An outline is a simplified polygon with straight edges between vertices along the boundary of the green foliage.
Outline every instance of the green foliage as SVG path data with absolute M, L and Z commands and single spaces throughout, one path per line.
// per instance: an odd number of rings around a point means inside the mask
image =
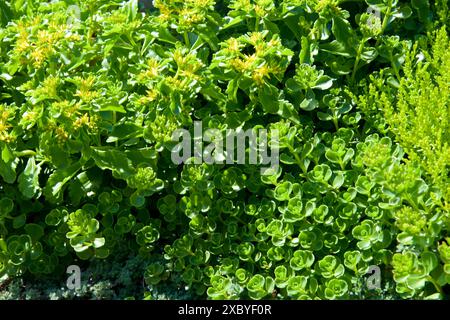
M 431 40 L 424 40 L 413 44 L 404 42 L 404 58 L 403 75 L 396 87 L 380 87 L 387 82 L 386 75 L 382 70 L 379 77 L 370 85 L 366 96 L 361 97 L 361 109 L 370 114 L 377 109 L 383 112 L 384 120 L 408 154 L 409 160 L 418 164 L 442 190 L 447 208 L 450 197 L 448 188 L 450 184 L 449 172 L 450 136 L 449 113 L 450 93 L 449 64 L 450 58 L 448 48 L 450 44 L 446 30 L 443 28 L 435 32 Z
M 140 13 L 137 1 L 70 1 L 80 9 L 79 17 L 70 10 L 68 1 L 5 1 L 0 10 L 0 278 L 51 275 L 64 277 L 65 267 L 81 260 L 90 265 L 115 256 L 121 249 L 146 261 L 140 277 L 150 289 L 171 285 L 186 287 L 192 296 L 211 299 L 345 299 L 370 297 L 370 293 L 407 298 L 444 298 L 450 277 L 449 229 L 450 225 L 449 142 L 449 60 L 446 2 L 382 0 L 348 1 L 323 0 L 305 1 L 231 0 L 154 1 L 154 8 Z M 197 163 L 192 158 L 179 166 L 171 161 L 172 134 L 177 128 L 194 132 L 194 121 L 225 134 L 230 129 L 278 129 L 279 135 L 280 168 L 262 176 L 259 165 Z M 387 294 L 368 288 L 365 281 L 370 266 L 380 267 Z M 380 17 L 367 13 L 368 8 L 379 10 Z M 112 293 L 102 287 L 100 296 L 106 297 Z

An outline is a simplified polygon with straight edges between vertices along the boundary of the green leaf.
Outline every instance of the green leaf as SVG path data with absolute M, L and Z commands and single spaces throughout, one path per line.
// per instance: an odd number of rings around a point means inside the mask
M 30 199 L 36 196 L 40 190 L 39 181 L 39 175 L 42 167 L 36 165 L 34 157 L 30 157 L 28 161 L 24 171 L 19 175 L 18 180 L 18 186 L 20 191 L 26 199 Z
M 381 12 L 385 12 L 387 10 L 388 6 L 386 5 L 387 1 L 381 0 L 365 0 L 366 3 L 372 8 L 377 10 Z
M 12 199 L 5 197 L 0 200 L 0 217 L 5 217 L 13 211 L 14 207 L 14 202 Z
M 111 112 L 126 113 L 126 111 L 123 106 L 119 105 L 105 105 L 107 106 L 102 106 L 100 109 L 101 112 Z
M 312 90 L 308 89 L 306 93 L 306 95 L 304 99 L 300 104 L 300 108 L 301 108 L 306 111 L 311 111 L 319 107 L 319 102 L 316 100 L 314 92 Z
M 259 99 L 263 108 L 264 111 L 268 113 L 275 114 L 278 112 L 279 106 L 279 94 L 278 89 L 271 85 L 265 85 L 263 89 L 259 93 Z
M 407 286 L 411 289 L 418 290 L 423 288 L 424 287 L 427 280 L 426 277 L 419 275 L 410 275 L 406 280 L 406 282 Z
M 295 159 L 292 157 L 284 153 L 280 155 L 280 160 L 282 163 L 289 164 L 293 164 L 295 163 Z
M 333 80 L 331 77 L 324 75 L 318 79 L 316 83 L 312 88 L 313 89 L 327 90 L 328 89 L 333 85 Z
M 429 0 L 411 0 L 411 4 L 414 9 L 416 9 L 417 12 L 419 16 L 419 20 L 422 22 L 428 23 L 431 21 L 430 16 L 430 7 Z
M 101 259 L 105 259 L 110 255 L 110 251 L 109 249 L 105 247 L 103 247 L 95 249 L 95 253 L 94 254 L 96 258 Z
M 104 169 L 102 170 L 108 169 L 112 171 L 121 179 L 125 179 L 129 177 L 134 174 L 135 170 L 131 161 L 127 157 L 125 153 L 113 148 L 105 147 L 92 147 L 92 157 L 99 168 Z
M 11 184 L 15 182 L 16 178 L 16 168 L 18 164 L 19 160 L 19 159 L 15 157 L 7 145 L 6 144 L 3 148 L 2 153 L 0 159 L 0 176 L 3 177 L 3 178 L 5 182 Z
M 356 54 L 357 43 L 358 41 L 355 36 L 352 28 L 349 22 L 339 17 L 333 17 L 332 22 L 332 31 L 335 36 L 338 43 L 343 46 L 345 52 L 349 54 L 354 57 Z
M 301 108 L 306 111 L 311 111 L 317 108 L 318 108 L 319 105 L 317 100 L 314 98 L 309 98 L 311 99 L 305 98 L 300 104 L 300 108 Z
M 239 76 L 229 81 L 227 87 L 226 92 L 230 101 L 235 102 L 237 102 L 237 92 L 239 88 L 240 77 Z
M 129 0 L 128 3 L 126 3 L 125 7 L 124 7 L 127 14 L 128 20 L 129 23 L 135 20 L 138 13 L 138 0 Z
M 114 142 L 119 140 L 135 138 L 142 137 L 143 133 L 143 128 L 133 123 L 126 122 L 124 123 L 118 124 L 114 125 L 114 126 L 111 133 L 107 140 L 107 142 Z
M 37 224 L 29 223 L 31 224 L 26 224 L 24 228 L 27 234 L 30 235 L 31 239 L 34 241 L 38 241 L 44 234 L 44 228 L 41 226 Z
M 10 8 L 4 1 L 0 1 L 0 26 L 3 27 L 7 25 L 9 21 L 11 21 L 13 18 L 13 13 Z
M 344 174 L 341 172 L 339 172 L 334 178 L 332 182 L 332 185 L 334 189 L 338 189 L 339 188 L 344 184 L 345 180 Z
M 327 159 L 328 160 L 333 163 L 340 163 L 341 160 L 339 154 L 337 152 L 330 149 L 329 149 L 325 152 L 325 156 Z
M 437 255 L 431 252 L 423 252 L 421 256 L 421 262 L 425 269 L 425 273 L 428 274 L 435 269 L 438 265 L 438 260 Z
M 105 238 L 101 237 L 102 238 L 95 238 L 93 244 L 94 248 L 99 248 L 103 246 L 104 246 L 105 242 Z
M 26 223 L 26 215 L 24 214 L 18 216 L 13 219 L 13 228 L 16 229 L 22 228 Z
M 401 8 L 397 10 L 394 11 L 393 14 L 394 17 L 402 19 L 406 19 L 410 17 L 412 15 L 412 11 L 410 7 L 407 5 L 403 5 L 405 6 L 401 6 Z
M 67 183 L 70 180 L 75 176 L 82 166 L 79 162 L 77 162 L 63 169 L 59 169 L 55 171 L 50 175 L 46 185 L 43 191 L 45 196 L 49 202 L 59 202 L 62 198 L 62 194 Z

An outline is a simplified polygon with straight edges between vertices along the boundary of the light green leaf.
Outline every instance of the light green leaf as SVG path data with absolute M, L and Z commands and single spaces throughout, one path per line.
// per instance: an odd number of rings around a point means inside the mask
M 39 175 L 42 167 L 36 165 L 34 157 L 30 157 L 28 161 L 24 171 L 19 175 L 18 180 L 18 187 L 21 192 L 25 198 L 30 199 L 37 195 L 40 190 L 39 181 Z
M 64 169 L 59 169 L 53 172 L 50 176 L 44 189 L 44 194 L 48 201 L 53 202 L 59 202 L 62 197 L 62 193 L 67 182 L 73 178 L 81 168 L 83 166 L 78 162 L 77 162 Z

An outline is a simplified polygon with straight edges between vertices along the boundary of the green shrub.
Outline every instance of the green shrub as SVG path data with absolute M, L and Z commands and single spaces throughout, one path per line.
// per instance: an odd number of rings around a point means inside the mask
M 229 0 L 154 1 L 154 8 L 140 13 L 138 1 L 10 1 L 0 3 L 0 276 L 16 277 L 54 275 L 64 280 L 66 267 L 82 259 L 90 265 L 124 250 L 148 263 L 141 276 L 149 287 L 183 283 L 194 297 L 213 299 L 340 299 L 381 297 L 444 298 L 449 284 L 449 130 L 448 43 L 446 2 L 382 0 L 358 1 L 332 0 L 303 1 Z M 260 165 L 242 164 L 173 163 L 171 156 L 175 144 L 171 136 L 177 128 L 195 132 L 195 121 L 224 135 L 231 129 L 278 129 L 280 162 L 278 169 L 261 174 Z M 380 267 L 383 287 L 370 290 L 365 282 L 371 266 Z M 98 297 L 109 298 L 113 292 L 100 286 Z M 441 27 L 433 41 L 431 29 Z M 366 13 L 368 8 L 378 11 L 379 15 Z

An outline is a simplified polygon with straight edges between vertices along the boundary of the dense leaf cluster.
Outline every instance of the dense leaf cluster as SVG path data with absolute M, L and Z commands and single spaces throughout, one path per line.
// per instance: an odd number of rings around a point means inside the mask
M 450 123 L 450 74 L 448 1 L 442 0 L 365 0 L 156 0 L 142 12 L 137 0 L 66 1 L 0 0 L 0 277 L 63 275 L 66 267 L 80 259 L 89 261 L 108 258 L 124 248 L 149 262 L 144 275 L 147 284 L 182 283 L 196 296 L 213 299 L 334 299 L 367 298 L 372 294 L 366 283 L 367 273 L 374 266 L 380 267 L 382 287 L 374 290 L 379 296 L 386 287 L 401 298 L 444 298 L 450 281 Z M 227 129 L 278 129 L 281 167 L 276 171 L 262 176 L 259 165 L 172 163 L 172 133 L 179 128 L 194 131 L 194 120 L 225 134 Z

